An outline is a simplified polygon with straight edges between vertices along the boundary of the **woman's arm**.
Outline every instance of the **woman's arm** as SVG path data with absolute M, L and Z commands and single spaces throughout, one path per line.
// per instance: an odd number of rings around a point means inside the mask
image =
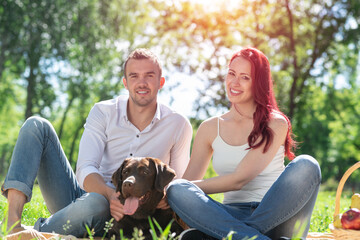
M 280 146 L 284 144 L 286 136 L 288 129 L 287 121 L 282 117 L 278 115 L 270 121 L 269 126 L 272 130 L 274 135 L 272 143 L 267 152 L 263 153 L 263 149 L 265 144 L 255 149 L 251 149 L 244 158 L 238 165 L 233 173 L 221 176 L 214 177 L 209 179 L 194 181 L 204 192 L 208 194 L 219 193 L 237 190 L 241 189 L 243 186 L 253 179 L 265 169 L 275 156 Z
M 217 118 L 211 118 L 211 119 L 204 121 L 199 127 L 196 134 L 193 144 L 191 156 L 189 164 L 183 176 L 184 179 L 191 180 L 198 180 L 203 178 L 205 174 L 211 158 L 213 152 L 211 144 L 216 136 L 217 130 Z

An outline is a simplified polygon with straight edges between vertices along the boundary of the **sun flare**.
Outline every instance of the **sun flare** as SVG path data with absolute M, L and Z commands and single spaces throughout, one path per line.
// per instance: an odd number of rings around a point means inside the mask
M 240 4 L 241 0 L 189 0 L 191 3 L 196 4 L 202 5 L 204 9 L 211 12 L 212 11 L 219 11 L 219 10 L 233 7 L 239 4 Z

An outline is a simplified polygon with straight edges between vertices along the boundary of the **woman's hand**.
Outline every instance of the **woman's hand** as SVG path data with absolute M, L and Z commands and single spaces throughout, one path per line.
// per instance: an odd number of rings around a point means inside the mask
M 124 211 L 123 206 L 118 198 L 120 196 L 120 192 L 115 192 L 109 197 L 110 207 L 110 212 L 112 217 L 117 221 L 121 220 L 124 216 Z

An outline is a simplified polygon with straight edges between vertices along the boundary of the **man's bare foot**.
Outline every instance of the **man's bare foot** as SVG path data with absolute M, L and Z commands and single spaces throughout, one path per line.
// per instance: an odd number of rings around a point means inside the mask
M 23 208 L 26 201 L 26 196 L 21 192 L 15 189 L 8 189 L 7 192 L 8 207 L 7 222 L 7 230 L 10 233 L 18 232 L 19 231 L 24 230 L 24 229 L 21 224 L 21 220 Z
M 16 226 L 9 231 L 8 234 L 12 234 L 25 230 L 25 228 L 24 227 L 20 225 L 21 226 Z
M 12 234 L 17 233 L 21 231 L 27 230 L 31 230 L 34 228 L 31 226 L 27 226 L 22 224 L 20 225 L 12 226 L 8 227 L 8 231 L 9 230 L 7 234 Z

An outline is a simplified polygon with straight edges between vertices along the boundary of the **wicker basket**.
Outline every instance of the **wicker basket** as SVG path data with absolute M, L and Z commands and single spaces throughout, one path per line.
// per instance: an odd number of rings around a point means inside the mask
M 345 183 L 348 178 L 356 169 L 360 168 L 360 162 L 358 162 L 355 164 L 347 170 L 341 179 L 337 189 L 335 203 L 334 217 L 340 213 L 340 199 L 343 188 Z M 331 223 L 329 227 L 330 229 L 334 235 L 335 239 L 350 240 L 355 240 L 359 239 L 360 240 L 360 230 L 354 230 L 338 228 L 334 227 Z

